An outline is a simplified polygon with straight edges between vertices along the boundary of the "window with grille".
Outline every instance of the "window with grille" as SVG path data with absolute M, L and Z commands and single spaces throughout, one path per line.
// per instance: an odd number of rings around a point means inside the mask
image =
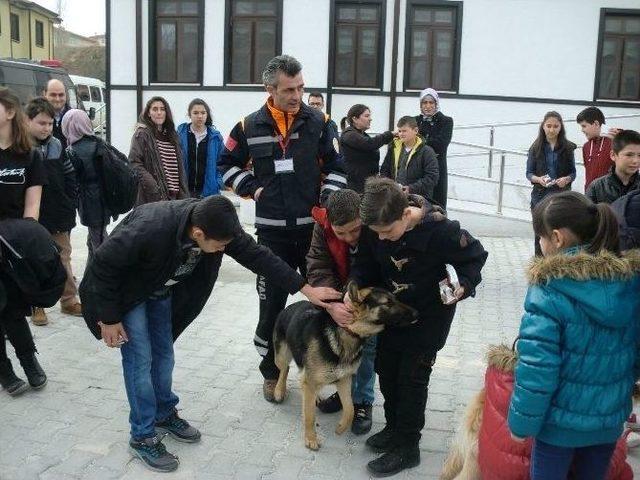
M 227 50 L 227 83 L 240 84 L 262 84 L 262 73 L 268 61 L 279 53 L 280 48 L 279 41 L 281 33 L 281 24 L 278 20 L 281 0 L 231 0 L 227 3 L 229 10 L 229 25 L 227 35 L 229 48 Z
M 333 78 L 335 87 L 349 87 L 380 88 L 382 83 L 382 67 L 384 56 L 383 27 L 383 14 L 384 2 L 374 2 L 336 1 L 334 12 Z
M 602 99 L 640 101 L 640 10 L 635 13 L 621 14 L 604 12 L 604 23 L 600 38 L 596 92 L 596 97 Z
M 442 2 L 434 3 L 414 1 L 408 4 L 406 25 L 405 72 L 405 88 L 419 90 L 427 87 L 431 87 L 437 90 L 456 91 L 458 82 L 459 23 L 459 15 L 461 15 L 461 5 L 451 1 L 452 6 L 443 6 Z
M 152 46 L 151 79 L 155 82 L 197 83 L 201 81 L 203 56 L 202 35 L 202 19 L 204 15 L 204 7 L 203 0 L 154 0 L 153 5 L 153 37 L 155 41 L 151 42 Z

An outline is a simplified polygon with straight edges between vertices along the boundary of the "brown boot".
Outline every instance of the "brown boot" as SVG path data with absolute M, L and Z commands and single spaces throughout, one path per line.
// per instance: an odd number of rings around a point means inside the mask
M 82 308 L 81 303 L 77 302 L 76 303 L 69 305 L 61 306 L 61 311 L 64 315 L 65 314 L 78 317 L 82 317 Z
M 49 324 L 48 319 L 46 314 L 43 308 L 38 307 L 34 307 L 32 313 L 31 320 L 32 318 L 32 323 L 37 326 L 43 326 Z
M 277 382 L 277 379 L 265 379 L 263 385 L 263 394 L 266 401 L 274 403 L 275 401 L 275 395 L 274 393 Z

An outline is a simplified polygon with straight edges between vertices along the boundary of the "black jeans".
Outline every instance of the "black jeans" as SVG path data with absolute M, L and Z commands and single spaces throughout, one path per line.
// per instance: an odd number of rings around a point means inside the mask
M 273 331 L 278 314 L 284 309 L 288 295 L 287 291 L 278 286 L 277 279 L 267 278 L 258 274 L 256 285 L 259 298 L 259 318 L 254 339 L 254 344 L 259 354 L 263 357 L 259 367 L 264 379 L 277 379 L 279 375 L 279 370 L 274 362 Z M 286 262 L 291 268 L 299 270 L 302 275 L 306 277 L 306 255 L 310 246 L 313 228 L 306 228 L 293 232 L 272 232 L 264 233 L 258 232 L 258 243 L 267 247 L 276 255 Z
M 28 356 L 36 351 L 35 345 L 33 339 L 29 326 L 25 317 L 17 318 L 6 318 L 0 314 L 0 363 L 8 359 L 4 335 L 6 334 L 10 343 L 12 344 L 18 357 Z
M 379 376 L 379 385 L 384 398 L 384 412 L 387 425 L 393 429 L 396 437 L 394 443 L 399 446 L 417 446 L 421 436 L 421 431 L 425 424 L 425 410 L 428 394 L 428 387 L 433 365 L 436 357 L 436 352 L 422 352 L 395 350 L 382 347 L 378 349 L 376 359 L 376 371 Z

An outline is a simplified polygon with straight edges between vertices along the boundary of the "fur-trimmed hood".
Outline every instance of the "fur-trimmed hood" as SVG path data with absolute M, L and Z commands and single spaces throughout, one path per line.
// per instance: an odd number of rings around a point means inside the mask
M 638 292 L 640 277 L 640 250 L 632 250 L 619 257 L 609 251 L 602 251 L 593 256 L 581 250 L 574 254 L 559 254 L 535 259 L 528 270 L 528 278 L 531 285 L 544 287 L 567 297 L 596 322 L 612 328 L 618 328 L 626 325 L 638 307 Z
M 514 371 L 517 360 L 517 356 L 516 352 L 512 350 L 512 348 L 504 344 L 497 345 L 490 345 L 487 354 L 487 362 L 489 367 L 494 367 L 503 372 L 507 373 L 511 373 Z
M 528 279 L 530 284 L 544 284 L 556 279 L 567 278 L 579 281 L 585 281 L 598 279 L 608 281 L 627 280 L 640 273 L 640 250 L 631 250 L 619 257 L 611 252 L 604 250 L 595 255 L 591 255 L 585 252 L 580 252 L 574 255 L 560 254 L 534 258 L 529 268 Z

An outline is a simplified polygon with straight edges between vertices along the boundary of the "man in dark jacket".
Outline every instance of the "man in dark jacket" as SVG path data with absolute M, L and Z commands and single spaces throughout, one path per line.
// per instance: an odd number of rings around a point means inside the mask
M 53 107 L 45 98 L 40 97 L 32 100 L 25 107 L 29 131 L 35 146 L 41 151 L 47 173 L 48 184 L 44 187 L 41 201 L 39 221 L 50 233 L 60 249 L 60 257 L 67 273 L 67 279 L 64 291 L 60 301 L 62 313 L 77 316 L 82 316 L 81 305 L 78 298 L 76 284 L 71 266 L 71 253 L 70 232 L 75 226 L 77 194 L 78 188 L 74 168 L 65 153 L 59 140 L 52 136 L 53 120 L 55 113 Z M 48 321 L 44 308 L 34 308 L 32 319 L 33 325 L 46 325 Z
M 418 124 L 420 134 L 425 140 L 428 145 L 432 147 L 436 154 L 438 159 L 439 180 L 434 192 L 434 201 L 439 205 L 446 209 L 448 186 L 447 150 L 452 138 L 453 124 L 453 119 L 443 114 L 440 110 L 440 105 L 438 93 L 433 88 L 426 88 L 420 94 L 420 104 L 421 114 L 415 117 Z
M 640 167 L 640 134 L 632 130 L 622 130 L 613 138 L 612 145 L 611 158 L 615 164 L 608 175 L 599 178 L 593 181 L 587 190 L 586 194 L 594 203 L 611 203 L 630 192 L 640 188 L 640 177 L 638 171 Z
M 47 84 L 44 95 L 54 108 L 54 113 L 53 136 L 61 142 L 63 151 L 67 146 L 67 140 L 62 131 L 62 120 L 67 111 L 71 109 L 67 102 L 67 95 L 66 88 L 63 82 L 57 79 L 51 79 Z
M 131 411 L 130 418 L 131 430 L 130 451 L 151 468 L 163 471 L 174 471 L 178 465 L 177 457 L 167 453 L 156 432 L 164 432 L 183 442 L 192 443 L 200 440 L 200 432 L 178 416 L 175 408 L 179 398 L 172 392 L 172 375 L 174 362 L 173 341 L 198 315 L 207 301 L 216 280 L 224 252 L 252 271 L 272 278 L 289 293 L 302 292 L 316 305 L 326 306 L 322 300 L 340 298 L 340 294 L 332 289 L 310 287 L 305 280 L 266 248 L 255 243 L 251 236 L 242 231 L 233 204 L 225 197 L 214 195 L 201 200 L 192 199 L 149 203 L 136 208 L 118 225 L 111 235 L 96 251 L 87 268 L 80 289 L 87 324 L 97 338 L 102 337 L 109 347 L 121 347 L 124 380 Z
M 381 176 L 393 179 L 402 186 L 403 190 L 408 193 L 420 195 L 429 200 L 433 200 L 434 190 L 439 180 L 438 171 L 438 163 L 436 155 L 433 149 L 427 145 L 423 138 L 418 135 L 418 127 L 415 118 L 408 115 L 400 118 L 397 125 L 399 138 L 394 140 L 389 147 L 380 171 Z
M 321 173 L 331 174 L 326 179 L 337 177 L 330 172 L 337 170 L 337 141 L 328 116 L 302 102 L 304 82 L 300 63 L 293 57 L 282 55 L 269 61 L 263 73 L 263 81 L 269 96 L 267 103 L 257 111 L 246 117 L 233 128 L 227 140 L 219 164 L 223 182 L 240 196 L 252 198 L 257 202 L 255 223 L 259 244 L 267 246 L 293 268 L 299 269 L 302 274 L 306 273 L 305 256 L 309 248 L 314 222 L 310 210 L 318 203 L 321 187 Z M 263 393 L 267 401 L 274 401 L 273 393 L 279 373 L 274 361 L 272 339 L 276 317 L 286 304 L 287 291 L 274 284 L 272 279 L 261 275 L 257 279 L 257 289 L 260 302 L 260 312 L 254 343 L 262 358 L 260 370 L 264 378 Z M 326 188 L 340 188 L 327 182 Z

